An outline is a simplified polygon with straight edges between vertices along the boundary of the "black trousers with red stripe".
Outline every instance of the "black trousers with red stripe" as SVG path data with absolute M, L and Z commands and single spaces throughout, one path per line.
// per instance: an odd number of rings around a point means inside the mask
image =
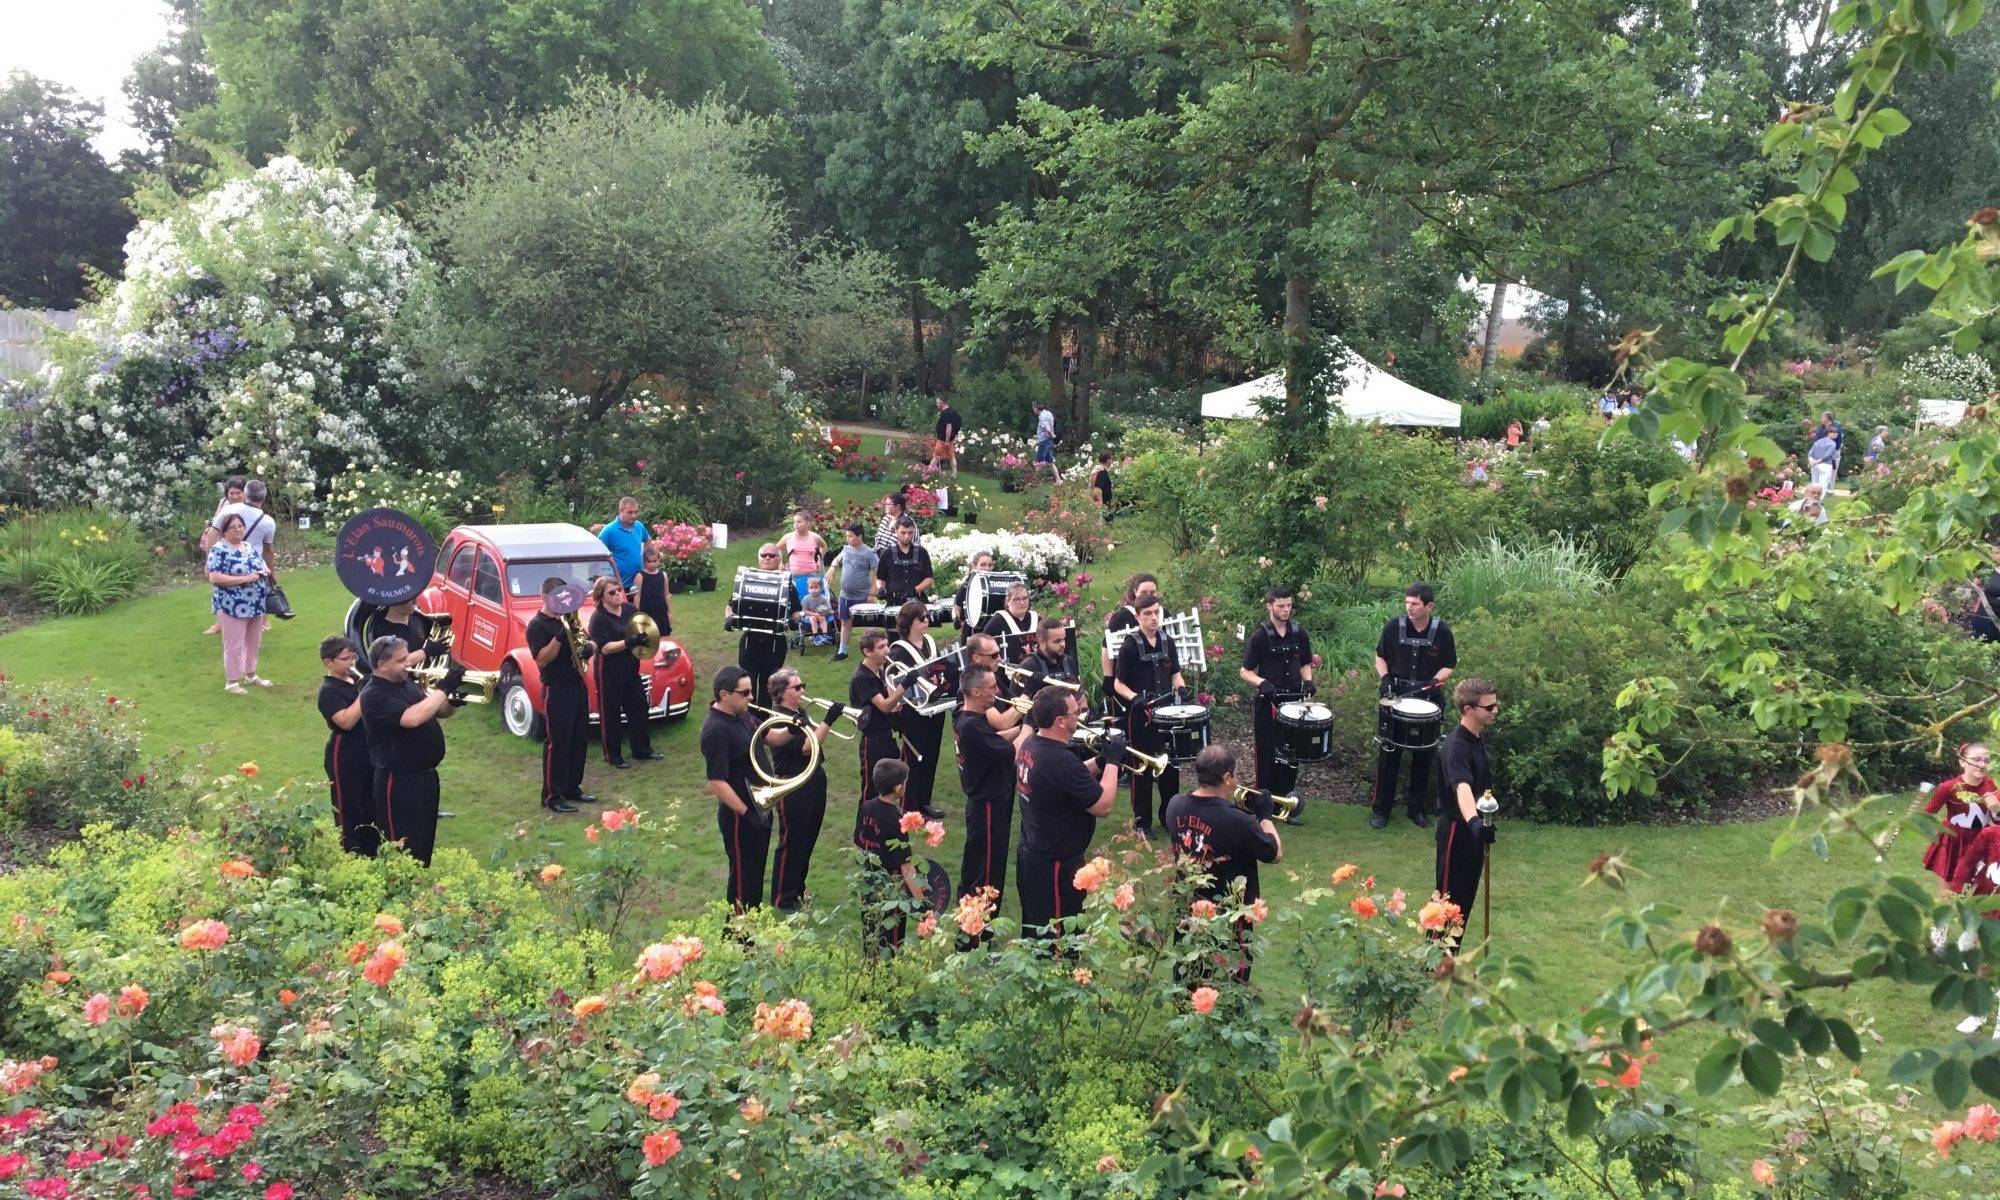
M 994 889 L 996 909 L 1004 888 L 1006 869 L 1009 853 L 1013 815 L 1013 794 L 1011 789 L 999 800 L 967 799 L 965 837 L 958 896 L 974 895 L 987 886 Z
M 772 906 L 787 912 L 796 910 L 804 899 L 811 856 L 824 822 L 828 789 L 825 773 L 821 768 L 807 783 L 777 801 L 777 843 L 771 893 Z
M 336 732 L 330 736 L 323 756 L 335 820 L 344 851 L 367 857 L 376 856 L 380 841 L 373 794 L 373 769 L 367 754 L 362 734 L 357 731 Z
M 613 764 L 622 761 L 621 747 L 628 739 L 633 756 L 642 758 L 651 753 L 648 691 L 644 675 L 636 670 L 605 672 L 605 656 L 597 655 L 593 661 L 597 675 L 600 721 L 600 743 L 606 762 Z
M 587 698 L 581 685 L 550 686 L 545 692 L 545 721 L 547 733 L 544 754 L 541 799 L 545 804 L 557 799 L 573 802 L 579 800 L 589 738 Z
M 929 718 L 906 712 L 904 716 L 902 757 L 910 772 L 902 806 L 903 812 L 931 810 L 937 769 L 943 742 L 943 732 L 947 717 L 942 714 Z
M 432 859 L 439 809 L 439 778 L 436 771 L 378 770 L 373 772 L 373 790 L 377 822 L 384 842 L 400 842 L 409 854 L 428 868 Z
M 1277 795 L 1289 795 L 1295 793 L 1299 772 L 1297 765 L 1279 762 L 1277 752 L 1276 712 L 1277 701 L 1268 696 L 1260 695 L 1253 698 L 1253 742 L 1258 786 Z
M 1484 845 L 1465 822 L 1447 817 L 1438 825 L 1435 882 L 1436 890 L 1460 909 L 1463 921 L 1469 927 L 1484 865 Z
M 726 897 L 737 913 L 762 904 L 765 874 L 771 840 L 771 829 L 768 824 L 755 822 L 737 814 L 724 805 L 717 804 L 717 817 L 728 865 Z
M 1154 779 L 1149 772 L 1132 765 L 1131 777 L 1130 806 L 1136 826 L 1147 829 L 1154 829 Z M 1164 748 L 1164 741 L 1137 707 L 1128 709 L 1125 718 L 1128 744 L 1133 748 L 1151 754 L 1160 754 Z M 1159 812 L 1164 825 L 1164 811 L 1169 800 L 1180 791 L 1180 770 L 1170 766 L 1159 779 L 1160 795 Z
M 1016 852 L 1016 883 L 1022 911 L 1022 931 L 1027 936 L 1055 936 L 1061 932 L 1051 924 L 1082 912 L 1085 894 L 1073 884 L 1075 873 L 1089 860 L 1087 850 L 1071 856 L 1059 857 L 1041 854 L 1022 846 Z

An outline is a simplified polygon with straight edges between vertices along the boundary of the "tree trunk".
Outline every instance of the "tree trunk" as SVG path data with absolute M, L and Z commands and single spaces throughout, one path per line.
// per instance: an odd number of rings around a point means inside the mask
M 1288 262 L 1285 266 L 1285 307 L 1282 327 L 1285 347 L 1285 413 L 1287 425 L 1296 425 L 1301 417 L 1312 347 L 1310 302 L 1311 282 L 1300 262 Z M 1314 216 L 1314 160 L 1319 135 L 1303 126 L 1294 144 L 1299 174 L 1288 224 L 1294 236 L 1286 252 L 1288 259 L 1308 243 Z M 1302 79 L 1310 74 L 1314 35 L 1311 23 L 1312 5 L 1305 0 L 1292 0 L 1290 28 L 1285 57 L 1287 73 Z
M 1097 375 L 1098 313 L 1094 310 L 1079 318 L 1076 326 L 1077 354 L 1072 421 L 1076 437 L 1080 440 L 1088 437 L 1091 430 L 1093 402 L 1092 392 Z
M 1479 387 L 1482 393 L 1488 388 L 1492 371 L 1496 361 L 1499 337 L 1506 296 L 1509 286 L 1507 282 L 1501 281 L 1494 284 L 1482 342 L 1481 365 L 1479 375 Z
M 1062 360 L 1060 328 L 1058 323 L 1052 322 L 1044 328 L 1038 353 L 1038 363 L 1048 384 L 1048 408 L 1057 413 L 1066 415 L 1069 411 Z
M 927 394 L 932 394 L 930 365 L 925 350 L 923 326 L 922 294 L 920 286 L 914 283 L 910 287 L 910 310 L 913 354 L 916 365 L 918 388 Z

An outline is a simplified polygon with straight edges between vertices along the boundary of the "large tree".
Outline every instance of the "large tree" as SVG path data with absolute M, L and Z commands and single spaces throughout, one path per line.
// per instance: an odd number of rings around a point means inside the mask
M 1287 373 L 1286 411 L 1298 415 L 1324 363 L 1312 313 L 1327 277 L 1360 257 L 1385 219 L 1410 213 L 1467 259 L 1522 255 L 1521 239 L 1577 189 L 1626 171 L 1661 124 L 1689 119 L 1655 83 L 1657 66 L 1627 35 L 1656 18 L 1652 9 L 1604 0 L 1545 0 L 1496 6 L 1437 0 L 1293 0 L 1281 5 L 1235 0 L 1192 6 L 1168 0 L 1114 0 L 1080 6 L 1061 0 L 928 0 L 946 30 L 944 51 L 976 64 L 1118 63 L 1142 86 L 1170 71 L 1194 77 L 1172 101 L 1130 116 L 1111 116 L 1088 104 L 1028 106 L 1037 169 L 1063 182 L 1064 192 L 1039 203 L 1032 217 L 1090 231 L 1084 243 L 1107 255 L 1132 254 L 1229 330 L 1245 351 L 1283 359 Z M 1020 274 L 1019 261 L 988 267 Z
M 110 272 L 118 265 L 123 240 L 135 221 L 126 205 L 126 183 L 90 146 L 104 125 L 102 108 L 51 82 L 17 71 L 0 88 L 0 297 L 17 306 L 69 309 L 81 302 L 88 289 L 88 270 Z
M 188 122 L 196 134 L 232 146 L 259 162 L 286 147 L 331 154 L 351 172 L 371 171 L 384 198 L 400 204 L 440 178 L 452 139 L 492 122 L 542 112 L 563 102 L 575 78 L 593 73 L 628 77 L 650 94 L 687 104 L 714 93 L 750 111 L 773 112 L 785 99 L 784 81 L 752 9 L 736 0 L 636 0 L 608 5 L 599 0 L 200 0 L 201 34 L 219 84 L 217 100 Z
M 197 192 L 205 182 L 206 153 L 181 136 L 181 127 L 188 114 L 215 101 L 215 80 L 205 55 L 199 24 L 199 0 L 171 0 L 172 23 L 168 35 L 152 50 L 136 59 L 123 87 L 135 125 L 147 144 L 143 150 L 124 153 L 126 168 L 156 171 L 177 193 Z

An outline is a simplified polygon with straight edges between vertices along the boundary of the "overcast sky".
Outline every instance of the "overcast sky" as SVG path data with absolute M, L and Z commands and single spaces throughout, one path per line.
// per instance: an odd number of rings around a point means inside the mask
M 165 38 L 170 14 L 165 0 L 0 0 L 0 75 L 19 68 L 67 86 L 105 109 L 105 132 L 95 145 L 107 158 L 140 144 L 121 87 L 133 61 Z

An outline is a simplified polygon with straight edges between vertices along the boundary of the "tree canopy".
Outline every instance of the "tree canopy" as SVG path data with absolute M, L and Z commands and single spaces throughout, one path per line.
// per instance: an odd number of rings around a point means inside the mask
M 90 271 L 116 272 L 123 240 L 135 221 L 125 204 L 126 183 L 93 149 L 90 141 L 102 131 L 103 109 L 54 84 L 17 70 L 0 87 L 0 298 L 23 307 L 73 308 L 86 296 Z

